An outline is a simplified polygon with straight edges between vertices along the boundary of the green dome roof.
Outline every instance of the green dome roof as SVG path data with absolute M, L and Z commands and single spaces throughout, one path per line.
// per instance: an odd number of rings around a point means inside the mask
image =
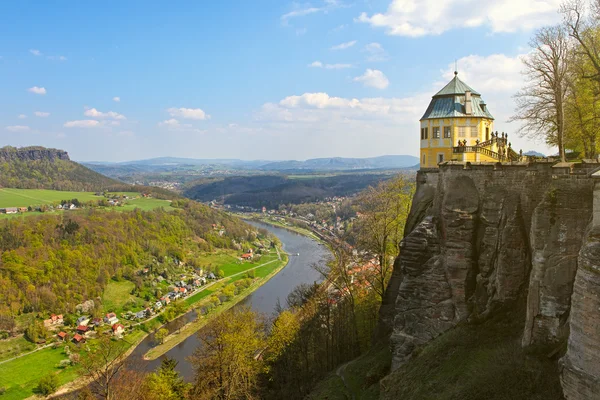
M 459 79 L 455 71 L 455 76 L 447 85 L 434 95 L 425 113 L 421 119 L 447 118 L 460 117 L 480 117 L 494 119 L 484 102 L 479 93 L 475 91 L 465 83 Z M 466 114 L 465 99 L 465 92 L 471 91 L 471 114 Z
M 434 95 L 434 97 L 448 95 L 460 94 L 464 95 L 466 91 L 470 91 L 473 95 L 481 95 L 474 90 L 465 83 L 458 78 L 458 72 L 455 72 L 455 76 L 447 85 Z

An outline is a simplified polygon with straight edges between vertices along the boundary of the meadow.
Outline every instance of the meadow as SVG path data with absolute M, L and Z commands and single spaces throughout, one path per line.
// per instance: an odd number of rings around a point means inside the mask
M 0 188 L 0 208 L 15 207 L 23 207 L 47 205 L 51 205 L 66 200 L 71 200 L 76 199 L 81 202 L 95 201 L 102 200 L 104 196 L 98 196 L 93 192 L 59 191 L 55 190 Z M 110 208 L 119 211 L 131 211 L 137 208 L 146 211 L 162 207 L 169 212 L 175 209 L 170 205 L 170 201 L 151 198 L 140 197 L 141 193 L 131 192 L 110 193 L 110 194 L 121 195 L 125 195 L 134 199 L 128 200 L 124 205 Z M 38 215 L 37 211 L 23 214 L 0 214 L 0 219 L 7 218 L 12 218 L 20 215 L 25 216 Z

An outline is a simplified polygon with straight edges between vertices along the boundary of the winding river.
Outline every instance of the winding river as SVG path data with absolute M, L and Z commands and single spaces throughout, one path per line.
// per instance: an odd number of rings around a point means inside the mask
M 313 269 L 312 265 L 321 261 L 329 255 L 328 249 L 311 239 L 291 231 L 258 222 L 249 222 L 254 226 L 266 229 L 278 237 L 282 243 L 284 251 L 290 254 L 289 263 L 277 274 L 236 306 L 249 305 L 257 312 L 272 315 L 278 302 L 284 305 L 288 294 L 298 285 L 302 283 L 312 283 L 321 279 L 320 274 Z M 193 369 L 187 359 L 200 344 L 196 335 L 191 336 L 158 359 L 151 361 L 145 361 L 141 358 L 154 344 L 154 334 L 145 338 L 136 348 L 128 359 L 130 365 L 137 369 L 154 370 L 159 366 L 162 358 L 167 357 L 174 359 L 179 362 L 177 369 L 186 380 L 191 380 L 193 376 Z M 192 322 L 196 317 L 196 311 L 191 311 L 181 317 Z M 174 329 L 172 323 L 166 327 L 170 330 Z

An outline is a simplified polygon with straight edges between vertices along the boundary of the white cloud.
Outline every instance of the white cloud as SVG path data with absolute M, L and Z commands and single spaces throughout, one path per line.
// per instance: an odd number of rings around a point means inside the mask
M 545 25 L 560 21 L 558 9 L 563 0 L 500 0 L 492 1 L 470 0 L 392 0 L 385 13 L 377 13 L 370 16 L 363 11 L 355 21 L 369 24 L 373 27 L 386 29 L 386 34 L 413 37 L 428 35 L 437 35 L 452 29 L 489 26 L 492 32 L 509 32 L 530 30 Z
M 116 96 L 111 99 L 115 102 L 119 102 L 121 101 L 120 97 Z
M 28 117 L 24 114 L 19 114 L 17 118 L 22 119 L 24 119 Z
M 337 26 L 338 27 L 332 29 L 331 32 L 339 32 L 345 29 L 349 25 L 345 24 L 344 24 Z
M 96 120 L 75 120 L 73 121 L 67 121 L 63 126 L 67 128 L 91 128 L 96 127 L 100 125 L 100 122 Z
M 364 86 L 371 87 L 379 89 L 386 89 L 389 85 L 389 80 L 381 70 L 366 69 L 365 73 L 362 75 L 354 78 L 353 81 L 360 82 L 364 84 Z
M 162 122 L 159 123 L 159 126 L 176 127 L 177 127 L 181 126 L 178 120 L 177 120 L 173 118 L 172 119 L 166 120 Z
M 49 112 L 45 112 L 38 111 L 34 112 L 34 115 L 38 117 L 47 117 L 51 114 Z
M 315 68 L 322 68 L 334 70 L 337 69 L 342 69 L 351 68 L 354 66 L 351 64 L 339 64 L 341 63 L 333 64 L 323 64 L 322 62 L 318 61 L 314 61 L 314 62 L 308 65 L 308 67 Z
M 329 49 L 334 50 L 342 50 L 347 49 L 355 45 L 357 42 L 356 40 L 352 40 L 354 41 L 345 42 L 338 45 L 333 46 Z
M 125 131 L 121 131 L 117 133 L 118 136 L 131 137 L 135 136 L 135 133 L 133 131 L 129 131 L 127 130 Z
M 42 87 L 35 86 L 28 89 L 27 89 L 29 92 L 41 95 L 45 95 L 47 92 L 45 88 L 43 87 Z
M 30 49 L 29 52 L 35 56 L 42 56 L 42 54 L 39 50 L 35 49 Z
M 109 119 L 122 120 L 126 119 L 127 118 L 123 115 L 113 111 L 105 112 L 98 111 L 98 110 L 94 108 L 90 108 L 90 109 L 85 110 L 84 115 L 89 117 L 102 119 L 105 118 Z
M 523 55 L 519 55 L 512 57 L 501 54 L 493 54 L 488 56 L 471 55 L 461 58 L 457 61 L 459 78 L 467 83 L 484 96 L 487 93 L 501 93 L 511 96 L 522 87 L 524 82 L 521 73 L 523 65 L 521 59 Z M 447 83 L 454 75 L 455 63 L 450 63 L 443 71 L 443 80 L 438 82 L 438 85 Z M 511 99 L 509 103 L 513 103 Z
M 376 42 L 373 42 L 366 45 L 363 50 L 364 52 L 368 53 L 367 61 L 372 62 L 376 62 L 385 61 L 388 59 L 388 55 L 381 44 Z
M 31 130 L 29 126 L 16 125 L 14 126 L 7 126 L 5 129 L 12 132 L 23 132 Z
M 300 29 L 296 29 L 296 36 L 302 36 L 306 34 L 307 32 L 307 28 L 298 28 Z
M 302 6 L 297 4 L 294 4 L 295 9 L 281 16 L 280 18 L 283 25 L 288 25 L 290 19 L 307 16 L 312 14 L 321 13 L 327 13 L 337 8 L 345 7 L 341 0 L 324 0 L 322 5 L 317 7 L 309 5 Z
M 61 56 L 47 56 L 46 58 L 50 60 L 66 61 L 68 59 L 64 56 L 60 55 Z
M 202 109 L 198 108 L 193 109 L 191 108 L 175 108 L 173 107 L 166 110 L 172 117 L 177 117 L 186 119 L 201 120 L 206 120 L 211 118 L 211 116 L 205 113 Z

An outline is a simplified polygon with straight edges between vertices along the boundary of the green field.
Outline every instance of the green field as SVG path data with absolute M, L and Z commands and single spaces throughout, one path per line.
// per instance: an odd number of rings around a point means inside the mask
M 118 282 L 112 280 L 107 284 L 102 297 L 102 301 L 103 307 L 106 312 L 115 312 L 118 316 L 123 311 L 123 307 L 129 302 L 134 303 L 139 307 L 143 306 L 143 301 L 130 293 L 135 287 L 134 283 L 127 280 Z
M 5 388 L 5 393 L 0 396 L 1 400 L 15 400 L 30 397 L 37 386 L 41 378 L 50 372 L 58 373 L 59 381 L 61 385 L 71 381 L 79 374 L 76 367 L 68 367 L 64 369 L 60 369 L 56 368 L 60 361 L 69 358 L 64 352 L 64 345 L 54 349 L 50 347 L 21 358 L 0 365 L 0 388 Z
M 213 254 L 206 254 L 202 256 L 202 267 L 211 266 L 216 267 L 223 270 L 225 277 L 229 277 L 230 276 L 257 266 L 277 258 L 276 252 L 263 255 L 259 260 L 250 261 L 240 261 L 237 252 L 227 251 L 220 251 Z
M 20 354 L 34 350 L 36 347 L 36 345 L 26 340 L 23 335 L 15 338 L 0 340 L 0 361 L 8 359 Z
M 13 207 L 25 207 L 37 205 L 50 204 L 64 200 L 78 199 L 79 201 L 84 202 L 92 200 L 99 200 L 103 198 L 94 194 L 93 192 L 76 192 L 35 189 L 18 189 L 0 188 L 0 208 Z
M 45 205 L 49 205 L 66 200 L 78 199 L 80 202 L 97 201 L 103 199 L 103 196 L 96 196 L 94 192 L 78 192 L 37 189 L 22 189 L 0 188 L 0 208 L 15 207 L 24 207 Z M 162 207 L 167 211 L 171 211 L 175 209 L 170 205 L 170 201 L 151 198 L 145 198 L 141 197 L 140 193 L 132 192 L 119 192 L 113 194 L 124 195 L 131 197 L 139 197 L 131 200 L 127 200 L 126 205 L 115 207 L 107 207 L 106 209 L 121 211 L 130 211 L 137 208 L 146 211 Z M 40 215 L 36 212 L 29 212 L 22 214 L 0 214 L 0 219 L 5 218 L 12 218 L 20 216 Z

